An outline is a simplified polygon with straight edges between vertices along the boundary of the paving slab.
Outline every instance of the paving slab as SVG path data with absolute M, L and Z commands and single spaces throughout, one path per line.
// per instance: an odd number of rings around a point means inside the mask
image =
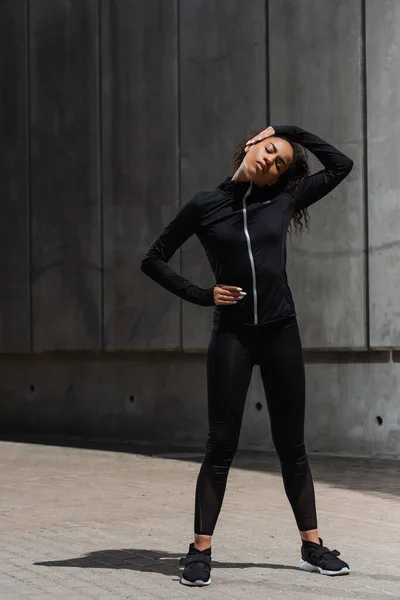
M 284 493 L 277 459 L 274 454 L 239 452 L 230 474 L 224 503 L 213 541 L 213 569 L 211 586 L 201 589 L 179 585 L 179 558 L 185 554 L 193 533 L 193 497 L 202 453 L 132 449 L 116 450 L 3 441 L 0 446 L 0 600 L 64 600 L 107 600 L 128 599 L 147 600 L 193 598 L 245 600 L 369 600 L 400 599 L 400 463 L 396 461 L 310 456 L 316 487 L 320 532 L 326 544 L 341 551 L 343 558 L 351 563 L 352 573 L 345 577 L 331 578 L 299 571 L 299 542 L 294 520 Z

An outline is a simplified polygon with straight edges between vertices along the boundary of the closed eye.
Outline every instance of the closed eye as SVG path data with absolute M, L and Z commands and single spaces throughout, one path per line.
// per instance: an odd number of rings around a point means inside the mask
M 282 171 L 281 170 L 284 165 L 283 164 L 283 160 L 279 157 L 278 156 L 275 160 L 276 167 L 278 171 Z M 265 146 L 265 149 L 267 153 L 277 153 L 277 149 L 275 145 L 271 143 L 270 146 Z
M 284 159 L 280 156 L 278 156 L 275 161 L 278 170 L 280 171 L 281 169 L 286 167 L 286 163 Z M 266 150 L 270 153 L 278 153 L 278 151 L 275 145 L 271 142 L 269 147 L 267 148 L 266 146 Z

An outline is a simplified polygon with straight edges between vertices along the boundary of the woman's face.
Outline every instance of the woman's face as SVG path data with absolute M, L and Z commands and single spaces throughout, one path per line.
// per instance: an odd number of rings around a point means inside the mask
M 293 149 L 289 142 L 278 137 L 270 137 L 246 148 L 246 155 L 243 162 L 242 167 L 249 180 L 261 187 L 273 185 L 277 180 L 289 167 L 293 159 Z

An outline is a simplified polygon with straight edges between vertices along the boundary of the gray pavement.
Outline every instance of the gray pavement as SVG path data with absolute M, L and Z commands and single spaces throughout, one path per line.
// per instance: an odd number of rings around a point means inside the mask
M 105 600 L 128 598 L 143 600 L 207 597 L 211 599 L 254 600 L 328 599 L 377 600 L 400 598 L 400 463 L 395 461 L 311 457 L 316 486 L 320 531 L 325 543 L 340 550 L 344 559 L 349 561 L 353 570 L 349 577 L 331 578 L 299 571 L 299 542 L 293 517 L 284 494 L 276 458 L 270 454 L 239 453 L 230 474 L 225 502 L 214 538 L 212 584 L 207 588 L 187 588 L 179 584 L 179 557 L 184 555 L 192 538 L 193 518 L 193 498 L 200 457 L 195 454 L 151 454 L 9 442 L 0 442 L 0 600 L 88 599 Z

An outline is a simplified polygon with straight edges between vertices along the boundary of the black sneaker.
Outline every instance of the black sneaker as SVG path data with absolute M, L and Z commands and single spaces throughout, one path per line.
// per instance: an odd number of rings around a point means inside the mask
M 189 551 L 185 558 L 180 559 L 180 564 L 185 566 L 181 579 L 182 584 L 190 586 L 205 586 L 211 584 L 211 578 L 210 574 L 211 570 L 211 548 L 201 551 L 195 548 L 194 543 L 191 543 L 189 547 Z
M 303 542 L 301 553 L 302 559 L 300 565 L 300 569 L 311 572 L 318 572 L 321 574 L 334 576 L 337 575 L 344 575 L 350 573 L 350 566 L 346 563 L 337 557 L 341 554 L 336 550 L 332 551 L 326 547 L 323 546 L 323 542 L 320 537 L 320 544 L 312 542 Z

